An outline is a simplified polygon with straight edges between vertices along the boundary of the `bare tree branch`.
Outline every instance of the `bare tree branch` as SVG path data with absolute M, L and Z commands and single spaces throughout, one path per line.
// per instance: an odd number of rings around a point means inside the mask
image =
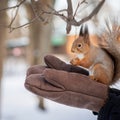
M 33 23 L 38 19 L 36 17 L 32 19 L 28 22 L 19 26 L 14 27 L 12 26 L 8 26 L 6 27 L 10 28 L 10 32 L 11 32 L 17 29 L 25 27 L 28 25 L 32 24 Z
M 36 2 L 33 0 L 31 0 L 31 4 L 35 17 L 37 17 L 38 19 L 39 20 L 43 22 L 44 22 L 44 18 L 43 18 L 41 14 L 40 16 L 40 12 L 38 7 L 37 9 Z M 41 7 L 42 5 L 40 1 Z M 40 17 L 38 17 L 38 16 L 39 16 Z
M 89 3 L 85 0 L 81 1 L 83 2 L 79 2 L 75 10 L 75 12 L 73 16 L 74 18 L 76 16 L 78 9 L 80 6 L 81 5 L 84 3 L 88 4 Z
M 90 15 L 77 22 L 78 25 L 80 25 L 89 20 L 98 13 L 101 8 L 103 5 L 105 1 L 106 0 L 102 0 L 97 6 L 98 7 L 94 8 L 94 10 L 89 14 Z M 76 24 L 76 26 L 77 26 L 77 25 Z
M 67 10 L 68 16 L 64 16 L 66 15 L 60 13 L 54 9 L 52 8 L 51 7 L 52 11 L 52 12 L 47 11 L 43 10 L 42 9 L 43 13 L 50 14 L 52 14 L 58 16 L 64 20 L 67 24 L 66 29 L 68 34 L 70 32 L 72 24 L 74 26 L 79 26 L 84 23 L 91 19 L 91 18 L 97 14 L 103 5 L 105 1 L 106 0 L 101 0 L 101 2 L 99 2 L 99 3 L 90 14 L 86 17 L 85 17 L 79 21 L 76 20 L 74 14 L 73 16 L 73 11 L 72 4 L 71 0 L 67 0 L 68 6 Z M 84 0 L 81 2 L 83 5 L 83 2 L 86 3 L 86 0 Z M 79 8 L 79 5 L 78 6 Z
M 78 3 L 76 10 L 75 8 L 75 13 L 73 13 L 73 7 L 72 2 L 71 0 L 67 0 L 67 9 L 64 9 L 57 11 L 52 7 L 48 4 L 45 4 L 43 5 L 42 1 L 38 0 L 40 1 L 37 2 L 33 0 L 31 0 L 31 4 L 33 11 L 35 15 L 34 18 L 27 23 L 17 27 L 14 27 L 12 26 L 15 20 L 19 10 L 19 7 L 27 1 L 25 0 L 21 0 L 18 4 L 14 6 L 1 9 L 0 8 L 0 12 L 2 12 L 8 10 L 17 8 L 14 16 L 10 23 L 7 27 L 12 31 L 19 28 L 23 27 L 32 23 L 37 19 L 43 22 L 46 22 L 48 18 L 47 17 L 46 15 L 53 15 L 58 16 L 62 19 L 67 23 L 66 30 L 68 34 L 71 30 L 71 26 L 79 26 L 84 23 L 91 19 L 94 16 L 99 12 L 105 1 L 106 0 L 101 0 L 99 3 L 93 10 L 89 15 L 78 21 L 75 19 L 77 12 L 77 11 L 81 4 L 86 3 L 87 3 L 86 0 L 82 0 L 84 1 Z M 63 13 L 66 12 L 65 14 Z M 47 10 L 46 8 L 47 6 Z M 38 3 L 40 4 L 37 4 Z
M 16 5 L 11 7 L 7 7 L 2 9 L 0 9 L 0 12 L 4 12 L 3 11 L 12 9 L 20 7 L 26 0 L 22 0 L 21 2 Z
M 14 22 L 16 18 L 19 11 L 20 6 L 27 0 L 23 0 L 21 1 L 16 5 L 11 7 L 7 7 L 2 9 L 0 9 L 0 12 L 6 11 L 7 10 L 16 9 L 15 13 L 10 23 L 8 24 L 10 25 L 0 25 L 0 26 L 4 27 L 3 26 L 10 29 L 10 32 L 14 30 L 14 27 L 13 29 L 12 25 Z
M 73 20 L 73 12 L 72 1 L 71 0 L 67 0 L 68 7 L 67 10 L 67 15 L 68 13 L 67 20 L 67 24 L 66 29 L 67 33 L 69 33 L 71 29 L 71 24 L 69 24 L 69 22 L 72 18 Z
M 105 1 L 106 0 L 102 0 L 94 9 L 88 16 L 77 22 L 75 19 L 70 19 L 72 20 L 68 23 L 75 26 L 79 26 L 85 22 L 89 20 L 95 15 L 97 14 L 103 5 Z
M 60 13 L 61 12 L 67 12 L 67 9 L 65 9 L 57 11 Z
M 77 12 L 77 11 L 81 4 L 86 3 L 86 0 L 84 0 L 81 2 L 79 2 L 75 11 L 74 16 L 73 13 L 73 9 L 71 0 L 67 0 L 68 8 L 67 10 L 68 14 L 67 19 L 68 17 L 67 22 L 66 30 L 68 34 L 69 33 L 71 29 L 72 24 L 69 24 L 69 20 L 70 22 L 73 18 L 74 20 Z
M 57 11 L 54 9 L 49 5 L 47 5 L 49 9 L 50 7 L 51 11 L 46 11 L 43 9 L 40 10 L 44 13 L 43 14 L 55 15 L 58 16 L 66 22 L 67 22 L 67 18 L 62 12 L 61 14 L 62 10 Z M 67 12 L 67 8 L 65 11 Z
M 68 8 L 67 7 L 68 16 L 68 20 L 71 19 L 73 19 L 73 12 L 72 1 L 71 0 L 67 0 Z
M 0 27 L 9 28 L 10 29 L 10 33 L 11 32 L 17 29 L 21 28 L 26 27 L 31 24 L 35 22 L 35 21 L 39 19 L 36 17 L 32 18 L 34 19 L 28 20 L 30 21 L 26 23 L 18 26 L 14 27 L 10 25 L 6 25 L 0 24 Z
M 8 26 L 11 28 L 11 27 L 15 20 L 17 16 L 19 9 L 19 7 L 17 7 L 17 11 L 16 9 L 15 14 L 10 23 Z

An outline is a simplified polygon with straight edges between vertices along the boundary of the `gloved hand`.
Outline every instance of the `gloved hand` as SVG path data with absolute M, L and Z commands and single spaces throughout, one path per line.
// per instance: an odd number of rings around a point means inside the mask
M 34 66 L 28 69 L 25 83 L 25 87 L 32 92 L 36 94 L 54 101 L 67 105 L 81 108 L 85 108 L 93 111 L 98 112 L 104 104 L 107 98 L 108 94 L 108 86 L 105 85 L 94 81 L 90 79 L 87 75 L 88 75 L 88 72 L 85 70 L 79 67 L 72 66 L 65 63 L 59 59 L 53 56 L 48 55 L 48 56 L 45 57 L 45 62 L 47 65 L 47 67 L 43 66 Z M 75 73 L 78 72 L 80 73 Z

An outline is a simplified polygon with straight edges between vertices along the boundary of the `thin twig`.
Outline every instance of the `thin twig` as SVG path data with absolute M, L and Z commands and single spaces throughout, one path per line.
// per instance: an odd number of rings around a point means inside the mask
M 16 9 L 15 14 L 11 21 L 9 25 L 9 27 L 11 27 L 15 20 L 17 16 L 19 9 L 19 7 L 17 7 L 17 11 Z
M 22 1 L 18 3 L 18 4 L 14 6 L 1 9 L 0 12 L 3 11 L 15 8 L 17 8 L 16 12 L 14 17 L 10 23 L 7 27 L 11 29 L 9 30 L 12 31 L 19 28 L 23 27 L 32 23 L 37 19 L 39 18 L 40 20 L 44 22 L 45 19 L 41 16 L 45 14 L 60 16 L 59 17 L 64 20 L 67 24 L 66 29 L 68 34 L 70 32 L 72 24 L 74 26 L 79 26 L 85 22 L 89 20 L 95 15 L 99 12 L 105 1 L 105 0 L 100 1 L 99 3 L 87 17 L 85 17 L 82 19 L 78 21 L 75 18 L 77 11 L 80 5 L 79 3 L 76 9 L 74 15 L 73 13 L 73 9 L 72 2 L 71 0 L 67 0 L 68 7 L 66 8 L 68 9 L 65 9 L 57 11 L 49 5 L 45 5 L 51 10 L 49 11 L 45 10 L 43 7 L 43 6 L 40 7 L 38 12 L 38 10 L 33 12 L 35 13 L 33 14 L 36 14 L 34 18 L 29 22 L 20 26 L 16 27 L 12 27 L 12 25 L 15 20 L 18 13 L 19 7 L 27 0 L 22 0 Z M 67 15 L 65 15 L 62 13 L 60 12 L 65 12 L 63 11 L 67 12 Z M 84 0 L 80 3 L 82 4 L 86 2 L 86 0 Z M 34 11 L 37 8 L 33 8 Z M 41 2 L 40 4 L 41 6 L 42 4 Z M 34 2 L 33 0 L 30 1 Z
M 20 1 L 17 5 L 11 7 L 7 7 L 2 9 L 0 9 L 0 12 L 7 11 L 5 10 L 15 9 L 16 8 L 15 14 L 12 19 L 9 25 L 0 25 L 1 27 L 8 28 L 10 29 L 10 33 L 11 32 L 15 29 L 23 27 L 26 25 L 27 25 L 27 24 L 17 27 L 12 27 L 12 25 L 14 22 L 16 18 L 20 7 L 26 0 L 24 0 Z
M 0 12 L 7 10 L 13 9 L 21 6 L 26 0 L 22 0 L 21 2 L 16 5 L 11 7 L 7 7 L 2 9 L 0 9 Z
M 72 4 L 71 0 L 67 0 L 68 4 L 69 8 L 68 6 L 67 13 L 68 11 L 68 16 L 63 15 L 65 14 L 60 14 L 59 12 L 52 8 L 51 7 L 52 11 L 53 12 L 49 12 L 44 10 L 43 11 L 42 9 L 43 13 L 50 14 L 58 16 L 64 20 L 67 24 L 66 30 L 67 28 L 67 33 L 69 33 L 71 29 L 72 24 L 74 26 L 79 26 L 85 22 L 87 22 L 89 20 L 95 15 L 99 12 L 105 1 L 106 0 L 103 0 L 100 2 L 99 3 L 87 17 L 85 17 L 79 21 L 76 21 L 75 17 L 73 15 L 72 8 Z M 84 3 L 84 0 L 83 1 Z
M 73 16 L 74 18 L 76 16 L 78 9 L 80 6 L 81 5 L 85 3 L 87 4 L 89 3 L 85 1 L 87 0 L 82 0 L 84 1 L 78 2 L 77 8 L 76 6 L 75 12 Z
M 67 12 L 67 9 L 61 9 L 63 10 L 59 10 L 58 13 L 65 12 Z
M 6 26 L 10 29 L 10 33 L 11 32 L 16 29 L 18 29 L 24 27 L 33 23 L 37 20 L 37 17 L 34 18 L 29 21 L 29 22 L 16 27 L 8 26 Z
M 25 27 L 28 25 L 32 24 L 33 23 L 37 20 L 37 17 L 36 17 L 32 19 L 28 22 L 19 26 L 14 27 L 12 26 L 0 24 L 0 27 L 9 28 L 10 29 L 10 33 L 11 32 L 17 29 Z
M 78 22 L 77 21 L 77 25 L 80 25 L 85 22 L 89 20 L 99 12 L 105 1 L 106 0 L 102 0 L 94 9 L 89 15 Z
M 41 11 L 37 10 L 37 9 L 35 4 L 37 3 L 33 0 L 31 0 L 31 4 L 32 2 L 31 6 L 34 14 L 38 19 L 39 20 L 43 22 L 44 22 L 44 18 L 42 17 L 43 16 L 38 13 Z M 40 5 L 41 3 L 42 2 L 39 3 Z M 41 5 L 41 6 L 42 6 L 43 5 Z M 38 18 L 38 16 L 39 16 L 39 17 Z
M 60 13 L 54 9 L 52 8 L 53 11 L 48 11 L 42 10 L 42 12 L 47 14 L 59 16 L 60 18 L 67 22 L 67 18 L 64 14 Z

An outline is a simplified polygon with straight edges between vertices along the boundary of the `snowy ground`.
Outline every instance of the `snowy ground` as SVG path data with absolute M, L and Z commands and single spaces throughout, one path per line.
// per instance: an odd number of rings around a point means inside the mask
M 25 75 L 27 67 L 27 66 L 24 61 L 25 60 L 21 60 L 17 59 L 16 61 L 12 58 L 5 62 L 5 66 L 3 80 L 2 85 L 2 120 L 94 120 L 98 119 L 93 115 L 91 111 L 75 108 L 74 108 L 59 104 L 56 103 L 48 100 L 45 100 L 46 111 L 43 111 L 39 109 L 38 108 L 38 100 L 36 96 L 28 91 L 24 88 Z

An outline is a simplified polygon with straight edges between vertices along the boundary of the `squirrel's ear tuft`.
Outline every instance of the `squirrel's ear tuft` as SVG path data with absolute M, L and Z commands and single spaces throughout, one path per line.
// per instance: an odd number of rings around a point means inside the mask
M 85 36 L 89 35 L 88 28 L 88 26 L 86 25 L 84 26 L 83 24 L 80 29 L 79 36 Z
M 89 34 L 88 27 L 87 25 L 82 25 L 80 29 L 79 37 L 80 36 L 82 36 L 84 38 L 84 42 L 88 44 L 90 44 Z
M 89 26 L 85 25 L 84 32 L 84 39 L 85 43 L 90 44 L 90 40 L 89 35 L 88 27 Z
M 85 24 L 85 29 L 84 33 L 85 35 L 89 35 L 88 28 L 87 24 L 86 26 Z
M 79 36 L 84 36 L 83 29 L 83 24 L 80 29 Z

